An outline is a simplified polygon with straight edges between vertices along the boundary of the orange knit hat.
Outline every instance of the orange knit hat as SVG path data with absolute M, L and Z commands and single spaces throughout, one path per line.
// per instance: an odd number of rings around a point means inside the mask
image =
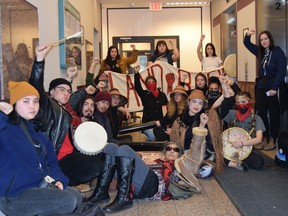
M 19 82 L 9 81 L 8 84 L 8 86 L 10 94 L 10 104 L 13 105 L 19 100 L 27 96 L 36 95 L 39 99 L 40 97 L 40 96 L 37 90 L 31 85 L 27 82 L 25 81 Z

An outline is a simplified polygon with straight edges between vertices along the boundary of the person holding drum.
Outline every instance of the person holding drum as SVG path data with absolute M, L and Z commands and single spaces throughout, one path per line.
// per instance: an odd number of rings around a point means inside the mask
M 144 90 L 141 84 L 139 71 L 140 67 L 137 67 L 136 70 L 137 71 L 134 76 L 134 83 L 137 93 L 141 99 L 143 107 L 143 112 L 142 123 L 146 123 L 151 121 L 155 121 L 159 120 L 163 118 L 163 109 L 166 109 L 166 106 L 168 102 L 167 98 L 164 92 L 160 91 L 160 90 L 157 86 L 157 81 L 155 77 L 153 76 L 147 76 L 145 79 L 145 84 L 147 88 L 148 89 Z M 153 132 L 153 128 L 149 129 L 144 130 L 144 132 L 147 137 L 148 141 L 155 141 L 156 139 Z
M 224 156 L 227 155 L 225 158 L 225 164 L 230 167 L 245 171 L 249 168 L 258 169 L 262 168 L 264 164 L 263 158 L 256 152 L 252 150 L 253 146 L 262 142 L 263 134 L 265 131 L 265 126 L 260 116 L 254 113 L 251 102 L 251 96 L 249 92 L 239 92 L 236 96 L 236 106 L 237 110 L 229 110 L 228 115 L 223 120 L 229 124 L 227 125 L 233 125 L 233 127 L 238 127 L 243 129 L 247 132 L 246 136 L 242 135 L 241 130 L 237 134 L 237 130 L 233 133 L 230 128 L 227 131 L 228 135 L 223 142 L 227 143 L 227 147 L 224 144 Z M 225 152 L 225 149 L 230 149 L 230 152 Z M 228 147 L 232 145 L 232 149 L 228 148 Z M 248 139 L 250 135 L 252 138 Z M 245 159 L 241 160 L 241 158 L 245 158 Z M 248 149 L 245 147 L 250 147 Z M 243 153 L 243 157 L 241 157 Z
M 1 157 L 0 168 L 1 183 L 0 192 L 0 211 L 7 215 L 48 215 L 72 213 L 77 206 L 82 202 L 82 196 L 77 190 L 67 187 L 68 183 L 68 179 L 63 173 L 59 167 L 57 158 L 52 143 L 49 138 L 42 133 L 47 123 L 44 117 L 39 111 L 40 107 L 39 102 L 40 96 L 37 90 L 27 82 L 15 82 L 11 81 L 8 83 L 10 94 L 10 104 L 4 102 L 0 102 L 0 159 Z
M 89 181 L 97 177 L 102 169 L 101 155 L 90 156 L 82 154 L 75 149 L 74 142 L 72 136 L 72 122 L 71 113 L 74 115 L 68 102 L 71 94 L 71 83 L 62 78 L 58 78 L 51 81 L 49 85 L 49 95 L 45 92 L 44 85 L 44 69 L 45 63 L 44 59 L 51 47 L 50 46 L 40 45 L 35 49 L 36 59 L 34 62 L 31 76 L 29 81 L 38 91 L 40 95 L 40 108 L 43 110 L 45 119 L 49 123 L 45 133 L 53 143 L 54 149 L 55 150 L 59 161 L 59 165 L 64 173 L 69 179 L 69 186 L 76 186 Z
M 174 142 L 169 142 L 164 145 L 163 152 L 164 160 L 158 160 L 154 162 L 162 166 L 154 171 L 146 164 L 132 148 L 126 145 L 119 146 L 109 143 L 103 148 L 104 156 L 104 167 L 103 172 L 98 179 L 96 188 L 93 194 L 88 200 L 94 203 L 107 202 L 110 198 L 108 190 L 116 169 L 117 171 L 117 178 L 118 182 L 117 187 L 118 191 L 115 199 L 108 205 L 103 207 L 104 212 L 109 213 L 114 213 L 129 207 L 133 204 L 132 198 L 141 199 L 148 198 L 152 200 L 169 200 L 172 196 L 169 191 L 170 179 L 172 178 L 179 182 L 179 175 L 186 179 L 186 182 L 189 182 L 190 188 L 195 192 L 200 192 L 201 188 L 198 181 L 194 176 L 203 160 L 203 153 L 202 149 L 205 148 L 205 137 L 207 133 L 205 126 L 208 120 L 207 115 L 203 113 L 200 117 L 200 126 L 193 128 L 194 139 L 190 141 L 190 148 L 186 153 L 182 155 L 182 149 Z

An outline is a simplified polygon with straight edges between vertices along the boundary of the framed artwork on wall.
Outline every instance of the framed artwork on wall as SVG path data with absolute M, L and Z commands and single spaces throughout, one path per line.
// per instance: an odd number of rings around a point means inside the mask
M 68 38 L 64 42 L 59 45 L 60 59 L 60 65 L 61 69 L 66 69 L 67 67 L 76 65 L 78 69 L 82 69 L 82 59 L 81 55 L 82 45 L 84 42 L 83 36 L 84 28 L 80 23 L 80 14 L 78 10 L 67 0 L 58 0 L 59 16 L 59 39 Z

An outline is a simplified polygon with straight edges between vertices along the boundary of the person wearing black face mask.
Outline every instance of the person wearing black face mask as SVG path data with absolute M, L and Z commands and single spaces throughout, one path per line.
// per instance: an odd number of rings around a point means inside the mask
M 208 80 L 209 85 L 208 88 L 209 89 L 207 95 L 208 104 L 208 108 L 211 108 L 214 103 L 222 94 L 220 91 L 221 87 L 221 84 L 218 78 L 213 76 L 214 77 L 210 77 Z
M 266 129 L 261 117 L 255 114 L 251 103 L 251 96 L 249 92 L 239 92 L 236 96 L 236 110 L 229 110 L 228 115 L 224 119 L 229 125 L 235 127 L 239 127 L 243 129 L 249 133 L 252 138 L 245 141 L 241 140 L 237 140 L 232 144 L 234 148 L 239 149 L 245 146 L 252 146 L 262 143 L 263 133 Z M 236 168 L 236 169 L 245 171 L 249 168 L 259 169 L 263 167 L 264 163 L 263 158 L 259 154 L 254 151 L 252 151 L 248 157 L 242 161 L 238 160 L 232 161 L 233 160 L 224 159 L 225 163 L 228 167 Z

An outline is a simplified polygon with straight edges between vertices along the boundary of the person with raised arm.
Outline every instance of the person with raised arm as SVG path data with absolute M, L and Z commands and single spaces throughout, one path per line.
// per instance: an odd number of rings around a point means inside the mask
M 171 47 L 172 45 L 173 52 L 170 52 L 166 43 L 164 40 L 159 40 L 156 45 L 156 48 L 154 52 L 154 56 L 153 54 L 148 61 L 147 65 L 149 66 L 155 62 L 157 61 L 161 61 L 166 62 L 171 65 L 173 65 L 173 62 L 179 61 L 178 60 L 180 56 L 180 53 L 174 41 L 170 41 Z
M 205 37 L 205 35 L 201 35 L 200 40 L 197 47 L 197 52 L 198 58 L 202 65 L 202 70 L 205 71 L 206 71 L 220 67 L 222 64 L 222 60 L 217 56 L 215 46 L 211 43 L 207 43 L 205 47 L 205 56 L 203 56 L 203 52 L 201 50 L 203 41 Z
M 251 41 L 251 36 L 256 33 L 256 29 L 250 28 L 246 34 L 244 38 L 244 44 L 247 49 L 253 54 L 254 54 L 259 61 L 259 69 L 256 80 L 255 89 L 255 108 L 257 113 L 262 119 L 265 125 L 266 130 L 264 133 L 264 138 L 262 144 L 258 147 L 259 149 L 270 150 L 276 148 L 276 140 L 278 136 L 280 128 L 280 106 L 278 96 L 279 87 L 281 83 L 283 83 L 286 75 L 287 65 L 287 60 L 285 54 L 282 49 L 274 44 L 274 40 L 272 36 L 271 32 L 266 30 L 261 32 L 258 37 L 258 45 L 253 44 Z

